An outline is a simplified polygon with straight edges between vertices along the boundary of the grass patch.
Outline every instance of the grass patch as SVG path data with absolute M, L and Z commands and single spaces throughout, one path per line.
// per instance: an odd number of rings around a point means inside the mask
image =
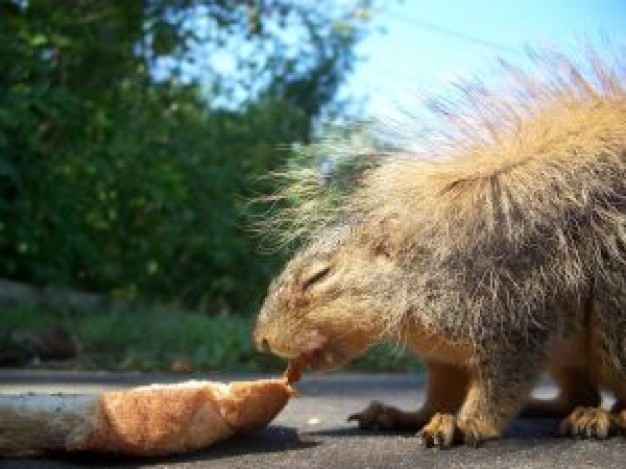
M 27 331 L 35 335 L 60 326 L 70 333 L 79 344 L 80 352 L 76 359 L 63 363 L 63 366 L 83 370 L 107 369 L 114 370 L 172 371 L 173 367 L 180 366 L 203 372 L 279 372 L 284 369 L 285 361 L 254 351 L 251 339 L 253 318 L 241 316 L 215 317 L 190 313 L 169 313 L 145 311 L 119 311 L 115 310 L 94 314 L 42 311 L 32 307 L 18 307 L 3 310 L 0 325 L 0 355 L 18 357 L 23 360 L 33 357 L 32 347 L 14 341 L 16 331 Z M 350 364 L 345 370 L 372 371 L 410 371 L 419 369 L 420 365 L 414 358 L 392 345 L 381 344 L 374 347 L 364 356 Z

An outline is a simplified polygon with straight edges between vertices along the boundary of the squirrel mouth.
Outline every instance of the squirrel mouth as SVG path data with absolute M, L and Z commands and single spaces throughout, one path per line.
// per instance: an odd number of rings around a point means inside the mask
M 317 334 L 308 340 L 303 344 L 296 345 L 296 347 L 283 348 L 279 344 L 271 343 L 266 339 L 257 339 L 257 348 L 262 351 L 272 353 L 293 362 L 298 364 L 298 367 L 305 367 L 313 371 L 321 371 L 335 368 L 343 362 L 342 358 L 341 347 L 336 343 L 331 344 L 327 337 L 325 337 L 320 334 Z
M 314 347 L 301 352 L 297 360 L 301 363 L 307 366 L 311 371 L 320 371 L 327 370 L 337 367 L 341 362 L 340 357 L 333 351 L 325 347 Z

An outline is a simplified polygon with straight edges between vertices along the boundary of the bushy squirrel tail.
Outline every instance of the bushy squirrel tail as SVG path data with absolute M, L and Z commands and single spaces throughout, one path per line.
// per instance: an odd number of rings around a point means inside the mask
M 462 191 L 467 187 L 462 183 L 503 173 L 538 156 L 545 155 L 544 161 L 562 154 L 571 154 L 574 163 L 580 154 L 596 155 L 604 151 L 607 144 L 593 133 L 601 134 L 621 112 L 626 94 L 626 67 L 621 57 L 588 51 L 586 56 L 576 59 L 560 53 L 529 50 L 527 59 L 517 66 L 500 60 L 492 74 L 500 79 L 485 81 L 475 79 L 453 84 L 443 96 L 426 99 L 416 121 L 411 121 L 407 130 L 393 128 L 391 138 L 374 139 L 372 135 L 380 130 L 374 125 L 358 129 L 363 138 L 338 138 L 299 148 L 287 167 L 273 176 L 279 188 L 275 195 L 264 200 L 272 206 L 258 230 L 273 237 L 283 246 L 295 241 L 308 242 L 330 225 L 358 222 L 383 208 L 414 204 L 421 210 L 421 200 L 430 197 L 434 203 L 447 198 L 414 193 L 425 186 L 434 187 L 438 181 L 458 177 L 462 182 L 448 184 L 455 191 Z M 403 148 L 409 141 L 408 134 L 415 135 L 409 148 Z

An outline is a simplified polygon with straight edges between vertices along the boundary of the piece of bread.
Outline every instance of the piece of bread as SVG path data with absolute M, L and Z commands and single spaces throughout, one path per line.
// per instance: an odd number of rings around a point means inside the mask
M 259 429 L 267 425 L 283 408 L 294 393 L 287 378 L 233 382 L 228 384 L 208 381 L 190 381 L 176 384 L 152 385 L 93 394 L 32 394 L 0 396 L 0 456 L 22 456 L 54 451 L 88 451 L 111 452 L 140 456 L 162 455 L 199 449 L 230 437 Z

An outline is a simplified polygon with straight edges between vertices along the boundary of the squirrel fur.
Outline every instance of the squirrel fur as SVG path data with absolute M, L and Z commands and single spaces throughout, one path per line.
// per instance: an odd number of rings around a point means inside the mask
M 380 163 L 359 173 L 353 188 L 323 219 L 304 220 L 305 242 L 270 286 L 254 332 L 258 346 L 286 358 L 301 360 L 314 369 L 329 369 L 348 362 L 379 340 L 393 340 L 408 347 L 425 361 L 429 374 L 426 403 L 416 412 L 404 412 L 377 402 L 352 417 L 363 427 L 416 428 L 424 445 L 444 447 L 499 437 L 512 419 L 519 415 L 563 418 L 560 431 L 577 436 L 603 438 L 626 429 L 626 84 L 623 65 L 609 63 L 593 56 L 580 66 L 564 56 L 537 56 L 533 66 L 522 69 L 503 64 L 500 69 L 507 82 L 501 87 L 472 86 L 464 88 L 461 99 L 435 106 L 437 115 L 448 122 L 421 154 L 397 151 L 385 154 Z M 534 401 L 529 398 L 539 375 L 547 371 L 559 386 L 559 395 L 554 401 Z M 600 390 L 611 392 L 617 400 L 611 411 L 600 408 Z

